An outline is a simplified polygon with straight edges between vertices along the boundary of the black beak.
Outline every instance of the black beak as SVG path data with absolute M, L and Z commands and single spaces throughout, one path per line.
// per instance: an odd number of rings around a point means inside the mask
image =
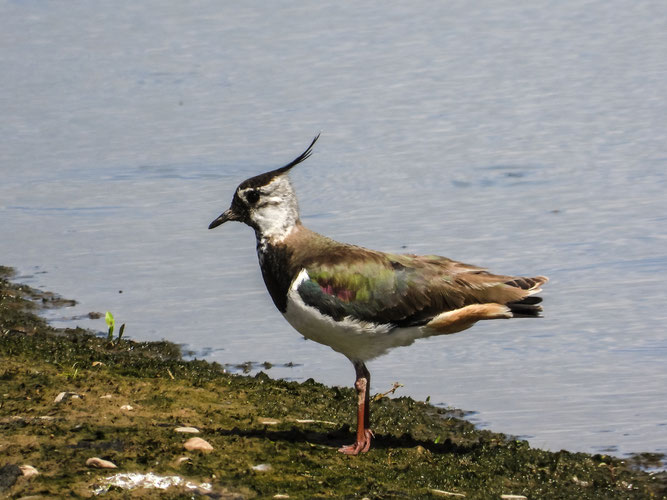
M 238 215 L 230 208 L 224 212 L 218 217 L 209 224 L 208 229 L 212 229 L 217 227 L 222 224 L 228 221 L 234 221 L 239 220 Z

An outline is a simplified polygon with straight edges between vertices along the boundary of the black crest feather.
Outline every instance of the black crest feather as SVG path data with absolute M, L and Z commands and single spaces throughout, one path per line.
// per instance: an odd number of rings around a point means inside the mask
M 291 162 L 284 166 L 274 171 L 278 173 L 283 173 L 289 171 L 293 167 L 298 164 L 304 161 L 311 156 L 313 147 L 316 142 L 320 136 L 319 132 L 314 138 L 311 143 L 305 151 L 298 157 Z
M 238 188 L 259 187 L 267 184 L 276 176 L 281 175 L 287 172 L 296 165 L 304 161 L 311 156 L 313 146 L 321 135 L 318 133 L 307 148 L 302 154 L 286 165 L 277 169 L 259 175 L 246 180 Z

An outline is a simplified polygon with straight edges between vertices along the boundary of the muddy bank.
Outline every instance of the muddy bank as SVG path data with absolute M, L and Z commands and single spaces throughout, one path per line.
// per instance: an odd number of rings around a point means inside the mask
M 83 329 L 52 329 L 37 314 L 41 307 L 63 304 L 61 298 L 6 281 L 11 270 L 0 267 L 0 496 L 89 497 L 102 490 L 104 498 L 127 497 L 128 492 L 108 478 L 120 473 L 147 473 L 189 481 L 164 490 L 138 488 L 129 493 L 132 497 L 175 497 L 203 495 L 219 498 L 423 498 L 459 495 L 452 498 L 499 498 L 503 495 L 520 495 L 530 498 L 666 498 L 665 476 L 633 470 L 628 463 L 612 457 L 562 451 L 556 453 L 530 448 L 526 442 L 488 431 L 481 431 L 447 411 L 408 398 L 382 399 L 373 403 L 372 425 L 377 436 L 369 453 L 359 457 L 342 456 L 335 449 L 353 441 L 355 399 L 352 389 L 326 387 L 311 380 L 299 383 L 272 380 L 262 373 L 254 377 L 229 375 L 220 364 L 182 360 L 177 346 L 166 342 L 145 343 L 103 338 Z M 203 439 L 214 448 L 208 451 L 188 450 L 183 445 L 194 436 Z M 94 469 L 92 457 L 113 463 L 117 469 Z M 39 474 L 27 477 L 19 466 L 32 465 Z M 182 427 L 195 428 L 177 432 Z

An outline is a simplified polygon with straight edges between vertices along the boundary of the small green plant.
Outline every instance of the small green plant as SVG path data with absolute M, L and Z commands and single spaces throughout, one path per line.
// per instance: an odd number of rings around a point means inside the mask
M 76 379 L 79 373 L 79 370 L 77 366 L 77 361 L 71 367 L 58 363 L 58 365 L 62 371 L 59 375 L 64 377 L 69 380 L 73 380 Z
M 111 312 L 107 311 L 105 315 L 105 320 L 108 327 L 108 336 L 107 338 L 109 342 L 113 342 L 113 335 L 115 324 L 115 320 Z M 118 333 L 118 337 L 116 343 L 118 344 L 120 341 L 124 332 L 125 324 L 123 323 L 120 327 Z

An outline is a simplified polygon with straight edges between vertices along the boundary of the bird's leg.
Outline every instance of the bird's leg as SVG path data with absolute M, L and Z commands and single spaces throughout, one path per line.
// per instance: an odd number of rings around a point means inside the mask
M 366 452 L 370 449 L 371 439 L 373 436 L 369 423 L 370 417 L 370 374 L 363 362 L 354 362 L 356 375 L 355 388 L 357 392 L 358 401 L 357 416 L 357 429 L 356 440 L 354 444 L 342 447 L 338 450 L 344 454 L 355 455 Z

